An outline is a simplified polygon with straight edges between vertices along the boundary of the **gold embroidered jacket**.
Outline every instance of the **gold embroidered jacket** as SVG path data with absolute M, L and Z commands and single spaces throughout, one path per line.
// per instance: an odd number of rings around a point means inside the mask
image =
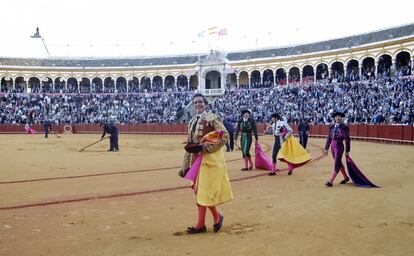
M 188 129 L 187 142 L 200 143 L 204 135 L 216 130 L 220 130 L 224 132 L 222 139 L 219 143 L 215 145 L 211 144 L 205 144 L 203 148 L 203 153 L 211 153 L 217 151 L 229 141 L 229 134 L 222 122 L 219 116 L 212 113 L 203 112 L 195 125 L 196 125 L 194 134 L 192 133 L 192 129 L 195 121 L 197 120 L 197 116 L 194 116 L 190 121 L 188 125 Z M 184 170 L 189 168 L 197 156 L 199 154 L 193 154 L 186 152 L 184 157 L 183 168 Z

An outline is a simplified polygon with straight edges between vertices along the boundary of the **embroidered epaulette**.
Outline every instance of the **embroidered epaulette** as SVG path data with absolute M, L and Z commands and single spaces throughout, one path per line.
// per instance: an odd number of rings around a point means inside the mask
M 206 121 L 209 122 L 211 122 L 215 120 L 220 119 L 216 114 L 212 113 L 207 113 L 206 117 Z

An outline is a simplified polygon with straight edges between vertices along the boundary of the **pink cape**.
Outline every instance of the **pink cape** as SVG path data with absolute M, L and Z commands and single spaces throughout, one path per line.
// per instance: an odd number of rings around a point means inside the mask
M 272 163 L 264 152 L 263 152 L 259 143 L 256 143 L 255 150 L 255 167 L 258 169 L 262 169 L 271 171 L 272 169 Z
M 34 129 L 30 128 L 29 129 L 29 134 L 36 134 L 37 133 Z
M 37 133 L 36 130 L 33 129 L 27 126 L 26 128 L 25 126 L 26 133 L 29 134 L 36 134 Z
M 202 161 L 203 157 L 201 153 L 195 160 L 184 178 L 191 181 L 191 186 L 195 193 L 197 190 L 197 181 L 198 175 Z M 218 130 L 209 133 L 204 136 L 201 142 L 203 143 L 210 144 L 215 144 L 219 143 L 223 135 L 223 131 Z
M 197 190 L 197 179 L 203 156 L 201 155 L 199 155 L 196 159 L 184 178 L 191 181 L 192 187 L 195 193 Z

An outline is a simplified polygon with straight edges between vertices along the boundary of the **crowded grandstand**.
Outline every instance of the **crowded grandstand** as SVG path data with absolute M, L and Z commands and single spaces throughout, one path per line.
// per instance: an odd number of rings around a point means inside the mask
M 347 122 L 363 124 L 413 124 L 414 95 L 413 62 L 414 23 L 398 27 L 327 41 L 287 47 L 240 52 L 225 53 L 212 50 L 206 55 L 173 56 L 138 58 L 89 59 L 85 58 L 62 59 L 56 58 L 41 59 L 27 58 L 0 58 L 1 99 L 0 124 L 37 124 L 47 119 L 56 124 L 84 124 L 110 121 L 121 124 L 148 123 L 181 123 L 189 120 L 189 104 L 194 93 L 200 91 L 210 98 L 210 109 L 225 119 L 238 120 L 240 109 L 251 109 L 253 116 L 257 122 L 269 122 L 272 113 L 279 112 L 292 124 L 304 119 L 313 124 L 327 124 L 332 121 L 330 116 L 334 109 L 343 109 L 347 115 Z

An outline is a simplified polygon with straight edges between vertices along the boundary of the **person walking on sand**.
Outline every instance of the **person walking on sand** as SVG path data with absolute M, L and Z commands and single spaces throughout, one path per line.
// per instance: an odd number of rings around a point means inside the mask
M 205 218 L 207 207 L 211 212 L 214 220 L 213 231 L 217 232 L 221 229 L 223 222 L 224 216 L 217 211 L 217 206 L 232 200 L 233 196 L 224 155 L 224 145 L 229 141 L 229 134 L 218 116 L 212 113 L 207 113 L 205 109 L 208 104 L 207 99 L 201 94 L 195 94 L 192 99 L 196 114 L 189 122 L 188 129 L 187 143 L 185 147 L 186 152 L 184 159 L 183 166 L 179 172 L 180 176 L 192 180 L 192 187 L 196 196 L 196 202 L 198 214 L 198 220 L 195 226 L 188 227 L 186 232 L 189 234 L 206 233 L 207 229 L 205 225 Z M 193 174 L 193 178 L 188 177 Z

